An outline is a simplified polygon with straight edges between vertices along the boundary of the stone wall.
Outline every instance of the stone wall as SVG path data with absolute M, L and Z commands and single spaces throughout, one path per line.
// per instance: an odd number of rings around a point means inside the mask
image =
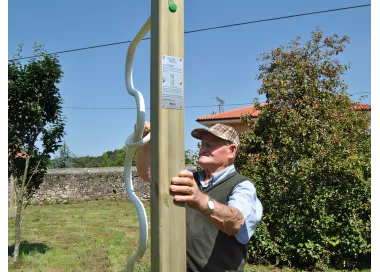
M 103 168 L 78 168 L 56 169 L 49 169 L 37 193 L 31 199 L 31 204 L 58 203 L 73 203 L 91 200 L 110 199 L 115 199 L 124 200 L 128 199 L 124 179 L 124 167 L 105 167 Z M 133 166 L 132 171 L 133 186 L 137 196 L 142 200 L 149 200 L 150 196 L 150 185 L 139 178 Z
M 124 200 L 129 199 L 126 191 L 124 179 L 124 167 L 105 167 L 103 168 L 79 168 L 57 169 L 49 169 L 37 193 L 31 198 L 30 203 L 33 204 L 56 203 L 72 203 L 92 200 L 111 199 Z M 137 196 L 142 200 L 150 200 L 150 184 L 143 181 L 138 177 L 134 166 L 132 169 L 132 177 L 134 190 Z M 191 169 L 195 167 L 190 165 L 186 165 L 186 169 Z

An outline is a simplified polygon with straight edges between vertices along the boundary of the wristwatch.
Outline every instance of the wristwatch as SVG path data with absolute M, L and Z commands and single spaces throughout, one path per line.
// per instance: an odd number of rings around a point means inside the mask
M 207 209 L 202 212 L 204 215 L 208 215 L 212 213 L 214 209 L 214 201 L 209 195 L 209 199 L 207 203 Z

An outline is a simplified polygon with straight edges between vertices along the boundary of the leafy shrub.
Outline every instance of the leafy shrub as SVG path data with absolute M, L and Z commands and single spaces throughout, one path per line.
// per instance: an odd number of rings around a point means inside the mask
M 300 47 L 299 36 L 285 48 L 282 46 L 260 56 L 260 73 L 257 77 L 263 84 L 257 93 L 266 95 L 267 103 L 253 105 L 262 111 L 256 123 L 247 115 L 243 120 L 249 122 L 249 130 L 241 135 L 241 150 L 236 162 L 236 166 L 239 172 L 251 178 L 256 187 L 264 208 L 263 217 L 250 244 L 249 252 L 251 260 L 262 261 L 299 267 L 323 269 L 327 267 L 352 268 L 370 265 L 371 245 L 371 178 L 370 118 L 365 112 L 358 110 L 356 103 L 352 102 L 346 92 L 347 88 L 341 77 L 350 65 L 341 65 L 336 56 L 343 51 L 349 41 L 347 37 L 340 38 L 336 35 L 323 38 L 323 33 L 318 29 L 312 33 L 312 39 Z

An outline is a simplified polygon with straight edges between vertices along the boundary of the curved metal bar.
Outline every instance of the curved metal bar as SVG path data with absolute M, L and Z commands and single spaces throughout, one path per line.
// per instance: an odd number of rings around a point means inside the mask
M 129 94 L 135 97 L 136 101 L 137 113 L 136 132 L 135 136 L 134 141 L 138 141 L 142 137 L 144 129 L 145 115 L 145 106 L 144 101 L 140 95 L 136 95 L 138 91 L 134 89 L 132 74 L 132 67 L 134 55 L 135 50 L 138 44 L 147 33 L 150 29 L 151 25 L 151 18 L 149 17 L 139 32 L 132 41 L 128 49 L 126 62 L 125 67 L 126 74 L 125 75 L 125 81 L 127 90 Z M 139 121 L 144 118 L 144 122 Z
M 124 166 L 124 178 L 128 195 L 130 199 L 136 207 L 138 213 L 140 234 L 139 243 L 137 251 L 130 257 L 126 266 L 126 272 L 132 272 L 135 262 L 139 260 L 144 254 L 146 250 L 148 242 L 148 226 L 146 213 L 142 203 L 135 194 L 132 182 L 132 162 L 133 156 L 137 148 L 147 143 L 150 139 L 150 133 L 143 138 L 142 137 L 144 129 L 145 117 L 145 105 L 143 97 L 139 91 L 134 89 L 132 75 L 132 66 L 134 54 L 137 45 L 150 29 L 151 21 L 149 18 L 131 43 L 128 49 L 125 67 L 125 81 L 127 90 L 130 95 L 134 96 L 136 102 L 137 114 L 135 132 L 128 137 L 126 141 L 127 151 Z

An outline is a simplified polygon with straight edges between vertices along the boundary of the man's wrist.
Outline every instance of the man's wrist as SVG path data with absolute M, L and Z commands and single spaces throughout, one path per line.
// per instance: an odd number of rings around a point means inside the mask
M 208 199 L 206 203 L 206 207 L 202 212 L 202 214 L 206 215 L 210 215 L 213 212 L 215 204 L 213 199 L 211 198 L 213 197 L 208 196 L 207 195 Z
M 202 211 L 205 211 L 208 207 L 207 202 L 208 204 L 209 196 L 207 195 L 202 193 L 201 195 L 201 199 L 200 204 L 198 211 L 202 213 L 204 212 Z

